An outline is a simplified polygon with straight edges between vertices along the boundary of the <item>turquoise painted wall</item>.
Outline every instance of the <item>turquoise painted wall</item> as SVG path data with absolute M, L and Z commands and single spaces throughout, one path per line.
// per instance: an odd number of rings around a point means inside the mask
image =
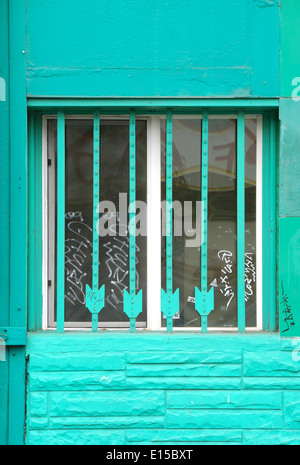
M 10 147 L 2 145 L 0 162 L 5 174 L 1 179 L 1 226 L 4 239 L 11 244 L 11 251 L 1 249 L 1 263 L 5 285 L 1 310 L 4 324 L 22 325 L 26 304 L 26 168 L 26 84 L 28 97 L 159 97 L 280 97 L 280 118 L 279 203 L 281 241 L 279 245 L 281 274 L 285 255 L 283 243 L 290 245 L 291 234 L 284 225 L 286 217 L 299 217 L 299 180 L 298 132 L 300 113 L 291 97 L 291 79 L 298 75 L 297 39 L 300 14 L 297 0 L 281 0 L 281 30 L 279 30 L 279 0 L 237 0 L 221 1 L 177 0 L 141 2 L 137 0 L 102 2 L 27 0 L 25 21 L 25 2 L 6 0 L 0 6 L 11 10 L 10 48 L 12 99 L 9 118 L 1 135 Z M 104 334 L 69 333 L 61 335 L 45 333 L 29 333 L 27 341 L 27 444 L 101 443 L 106 444 L 182 444 L 215 443 L 222 444 L 299 443 L 300 377 L 297 339 L 282 338 L 277 334 L 230 335 L 174 334 L 131 334 L 119 332 Z M 24 354 L 22 347 L 18 352 L 19 378 L 11 351 L 11 398 L 10 440 L 7 433 L 7 425 L 0 424 L 0 440 L 22 443 L 24 431 L 24 393 Z M 289 283 L 288 288 L 293 295 L 297 315 L 299 298 L 296 286 Z M 1 55 L 0 76 L 8 72 Z M 18 217 L 12 215 L 14 205 L 21 211 Z M 8 220 L 13 220 L 14 229 L 9 229 Z M 36 234 L 32 223 L 28 234 Z
M 300 354 L 300 343 L 293 345 L 294 340 L 280 338 L 279 334 L 236 335 L 166 334 L 131 334 L 118 332 L 99 334 L 66 334 L 62 337 L 54 333 L 29 335 L 27 344 L 28 364 L 27 444 L 108 444 L 129 445 L 150 444 L 154 445 L 209 444 L 299 444 L 300 440 Z
M 5 346 L 5 357 L 0 356 L 0 444 L 22 444 L 24 440 L 25 401 L 25 351 L 27 288 L 27 276 L 26 272 L 27 250 L 27 162 L 26 154 L 27 132 L 25 42 L 25 4 L 16 0 L 1 0 L 0 5 L 0 162 L 0 238 L 1 242 L 0 253 L 0 280 L 1 284 L 0 315 L 0 335 L 1 341 Z
M 296 0 L 283 0 L 281 6 L 281 34 L 280 50 L 281 54 L 280 67 L 280 92 L 279 109 L 280 127 L 279 164 L 279 194 L 278 198 L 279 218 L 279 314 L 282 334 L 286 336 L 300 336 L 300 291 L 299 287 L 300 271 L 299 261 L 300 253 L 300 182 L 300 101 L 299 97 L 300 71 L 300 62 L 298 45 L 300 38 L 300 3 Z
M 215 0 L 210 2 L 195 0 L 142 1 L 137 0 L 85 1 L 67 1 L 27 0 L 27 87 L 29 96 L 176 96 L 277 97 L 279 93 L 279 0 Z

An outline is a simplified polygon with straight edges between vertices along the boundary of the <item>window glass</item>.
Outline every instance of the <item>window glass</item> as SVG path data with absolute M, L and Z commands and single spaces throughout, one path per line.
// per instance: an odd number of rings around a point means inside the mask
M 237 124 L 236 119 L 210 117 L 209 122 L 208 153 L 208 218 L 207 241 L 208 248 L 207 267 L 207 288 L 214 287 L 214 309 L 208 317 L 208 327 L 237 327 L 237 171 L 237 143 L 236 136 Z M 184 206 L 186 201 L 193 201 L 192 229 L 196 229 L 196 201 L 201 201 L 201 119 L 173 119 L 173 202 L 179 202 L 182 209 L 174 207 L 174 224 L 176 215 L 181 219 L 183 234 L 177 238 L 173 230 L 173 293 L 178 287 L 180 291 L 180 313 L 175 315 L 174 327 L 201 327 L 201 320 L 194 303 L 195 286 L 200 288 L 201 270 L 201 246 L 197 245 L 187 247 L 188 231 L 183 228 Z M 245 126 L 245 283 L 246 326 L 253 328 L 256 324 L 256 149 L 256 119 L 246 119 Z M 165 165 L 166 161 L 165 144 L 165 120 L 161 122 L 162 171 L 162 199 L 165 200 Z M 165 238 L 162 237 L 162 288 L 165 289 L 166 277 L 165 254 Z M 163 327 L 167 323 L 162 317 Z
M 86 284 L 92 286 L 93 207 L 93 119 L 66 119 L 65 131 L 66 149 L 65 255 L 65 322 L 91 323 L 91 314 L 85 305 L 85 294 Z M 129 132 L 129 121 L 125 120 L 102 120 L 100 126 L 100 157 L 101 161 L 100 178 L 100 202 L 110 201 L 112 208 L 107 208 L 103 214 L 107 220 L 108 236 L 100 237 L 99 268 L 100 287 L 105 283 L 105 306 L 101 311 L 99 326 L 119 325 L 128 326 L 128 319 L 123 310 L 123 291 L 129 288 L 129 263 L 128 250 L 129 240 L 127 226 L 129 217 L 125 217 L 125 225 L 120 223 L 120 218 L 124 218 L 120 213 L 119 194 L 125 198 L 127 211 L 128 204 L 129 169 L 128 164 Z M 146 148 L 147 140 L 146 121 L 136 121 L 136 199 L 146 202 L 147 178 Z M 136 290 L 143 289 L 143 311 L 137 319 L 138 324 L 146 326 L 146 298 L 147 294 L 146 281 L 146 262 L 147 236 L 136 236 Z M 56 155 L 56 121 L 48 120 L 48 151 L 54 151 L 54 163 Z M 56 321 L 55 288 L 55 276 L 49 303 L 49 309 L 54 308 L 54 322 Z M 51 256 L 55 258 L 55 246 L 52 240 Z M 49 182 L 49 193 L 53 191 L 50 186 L 55 181 L 54 177 Z M 55 218 L 56 205 L 54 206 L 50 218 Z M 49 217 L 49 231 L 53 227 Z M 56 267 L 50 264 L 53 273 Z

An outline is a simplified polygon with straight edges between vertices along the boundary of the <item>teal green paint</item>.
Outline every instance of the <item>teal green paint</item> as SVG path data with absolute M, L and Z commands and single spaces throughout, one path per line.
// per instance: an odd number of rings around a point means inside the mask
M 300 271 L 299 267 L 300 253 L 300 218 L 279 218 L 279 240 L 280 244 L 279 259 L 279 311 L 280 329 L 281 335 L 285 337 L 296 336 L 300 336 L 300 321 L 299 302 L 300 296 L 299 287 Z
M 136 295 L 136 226 L 135 222 L 136 208 L 136 126 L 135 113 L 130 110 L 129 125 L 129 229 L 128 227 L 129 236 L 129 293 L 125 289 L 123 294 L 124 298 L 124 310 L 130 321 L 130 332 L 136 332 L 136 318 L 142 311 L 142 288 Z
M 41 270 L 42 256 L 42 186 L 41 166 L 42 164 L 41 153 L 41 116 L 37 113 L 31 113 L 29 117 L 28 142 L 28 169 L 29 173 L 28 184 L 28 273 L 31 278 L 28 285 L 28 316 L 27 314 L 28 330 L 41 329 L 42 286 L 42 274 Z
M 262 238 L 264 246 L 262 251 L 263 269 L 262 271 L 264 283 L 270 283 L 269 279 L 270 265 L 270 240 L 269 242 L 270 234 L 270 212 L 269 214 L 270 199 L 269 182 L 263 182 L 262 191 L 263 198 L 262 201 L 262 209 L 263 213 L 262 218 Z M 264 180 L 270 179 L 270 118 L 268 112 L 263 115 L 263 153 L 262 168 L 263 172 L 262 175 Z M 267 330 L 269 327 L 270 305 L 270 284 L 263 286 L 262 292 L 263 316 L 263 330 Z
M 237 278 L 237 301 L 238 323 L 238 328 L 240 332 L 245 332 L 245 252 L 245 116 L 244 112 L 239 112 L 237 120 L 237 271 L 238 269 Z
M 300 62 L 297 47 L 299 36 L 299 27 L 300 7 L 299 2 L 292 0 L 285 0 L 281 6 L 280 68 L 280 103 L 279 108 L 280 130 L 279 177 L 279 274 L 278 278 L 279 308 L 279 315 L 280 331 L 283 336 L 300 336 L 299 323 L 300 319 L 299 300 L 297 292 L 298 286 L 298 267 L 295 262 L 298 252 L 298 234 L 300 211 L 298 199 L 300 194 L 299 187 L 299 179 L 300 169 L 299 156 L 300 138 L 299 134 L 300 114 L 299 89 Z M 287 304 L 282 302 L 283 292 L 286 292 L 292 309 L 292 314 L 296 325 L 287 330 L 287 322 L 284 318 L 289 315 L 283 312 Z
M 43 257 L 43 185 L 41 173 L 42 173 L 42 165 L 43 163 L 41 155 L 42 151 L 42 116 L 38 111 L 35 116 L 35 195 L 35 257 L 36 261 L 35 270 L 35 285 L 36 327 L 39 331 L 42 327 L 43 286 L 43 271 L 42 269 Z M 28 313 L 30 313 L 31 309 L 28 309 Z
M 42 204 L 43 200 L 42 191 L 42 168 L 41 145 L 42 147 L 41 115 L 37 112 L 30 112 L 28 122 L 28 218 L 28 274 L 31 278 L 28 283 L 28 309 L 27 320 L 28 330 L 32 331 L 42 328 Z
M 0 338 L 5 341 L 5 345 L 8 346 L 25 346 L 26 340 L 26 327 L 14 327 L 11 326 L 7 327 L 0 327 Z
M 214 309 L 214 290 L 212 287 L 207 293 L 207 231 L 208 209 L 208 128 L 209 120 L 207 111 L 204 111 L 202 119 L 202 147 L 200 164 L 201 168 L 201 226 L 201 261 L 200 265 L 201 269 L 201 284 L 200 282 L 201 291 L 195 286 L 195 308 L 201 316 L 201 326 L 203 334 L 207 332 L 207 317 L 210 311 Z
M 28 282 L 28 311 L 27 324 L 28 330 L 32 331 L 36 329 L 36 316 L 37 314 L 35 302 L 37 297 L 35 288 L 36 282 L 35 277 L 37 260 L 36 259 L 36 234 L 35 223 L 36 219 L 35 214 L 35 204 L 36 200 L 35 183 L 35 176 L 36 172 L 35 165 L 36 162 L 35 157 L 36 150 L 35 149 L 35 114 L 31 112 L 28 119 L 28 273 L 31 278 Z
M 34 0 L 28 0 L 27 5 L 27 46 L 28 62 L 27 66 L 28 94 L 36 96 L 140 96 L 154 96 L 259 97 L 278 97 L 279 39 L 279 1 L 231 0 L 225 3 L 221 0 L 210 2 L 191 0 L 161 2 L 157 0 L 141 3 L 137 0 L 128 0 L 124 6 L 117 0 L 109 2 L 99 1 L 96 8 L 93 0 L 87 0 L 84 5 L 80 2 L 41 1 L 38 6 Z
M 296 0 L 284 0 L 281 2 L 280 15 L 280 92 L 280 96 L 284 98 L 292 98 L 292 91 L 296 91 L 296 95 L 299 95 L 299 91 L 296 90 L 300 83 L 300 59 L 297 45 L 300 39 L 300 3 Z
M 25 51 L 25 2 L 17 2 L 13 0 L 6 4 L 5 18 L 9 21 L 4 30 L 8 33 L 8 39 L 4 42 L 8 45 L 9 55 L 9 73 L 7 89 L 7 96 L 9 107 L 9 171 L 9 187 L 10 193 L 8 214 L 10 224 L 9 239 L 6 243 L 9 247 L 9 255 L 10 261 L 8 273 L 10 282 L 9 287 L 9 326 L 25 328 L 26 324 L 27 300 L 27 171 L 27 125 L 26 102 L 26 74 Z M 24 346 L 10 346 L 7 352 L 7 361 L 8 367 L 6 371 L 8 378 L 7 443 L 11 445 L 23 444 L 24 440 L 25 410 L 25 350 Z
M 300 203 L 294 200 L 300 197 L 300 187 L 299 183 L 300 171 L 300 134 L 299 130 L 300 120 L 300 102 L 296 102 L 289 98 L 282 98 L 280 101 L 279 113 L 280 127 L 280 139 L 279 192 L 279 217 L 287 216 L 294 217 L 300 217 Z
M 95 112 L 93 119 L 93 241 L 92 264 L 92 289 L 86 284 L 86 305 L 92 314 L 92 331 L 95 332 L 98 328 L 98 315 L 105 303 L 105 288 L 104 284 L 99 290 L 99 236 L 97 228 L 99 217 L 99 210 L 98 210 L 100 195 L 100 123 L 99 114 Z
M 160 333 L 138 332 L 131 334 L 120 331 L 112 333 L 63 333 L 45 332 L 29 334 L 27 347 L 29 380 L 27 405 L 28 415 L 27 444 L 80 444 L 114 443 L 123 444 L 178 444 L 178 436 L 182 443 L 230 443 L 243 444 L 254 443 L 260 430 L 262 443 L 278 439 L 282 444 L 296 442 L 299 426 L 299 362 L 293 357 L 295 346 L 283 344 L 279 335 L 274 333 L 244 334 Z
M 278 134 L 277 125 L 277 114 L 263 113 L 263 159 L 262 163 L 263 177 L 263 183 L 262 190 L 263 196 L 262 211 L 263 263 L 263 280 L 264 284 L 263 289 L 263 329 L 272 331 L 276 330 L 276 323 L 278 306 L 276 301 L 277 287 L 277 217 L 278 213 L 277 198 L 277 145 L 276 143 Z
M 269 331 L 275 331 L 276 329 L 277 291 L 277 213 L 277 118 L 275 114 L 271 112 L 270 119 L 270 182 L 270 211 L 270 251 L 271 251 L 269 259 L 270 268 L 269 269 L 270 295 L 269 309 L 270 313 L 269 320 Z
M 179 301 L 179 288 L 173 294 L 173 224 L 172 213 L 173 191 L 173 120 L 172 113 L 169 109 L 166 116 L 166 164 L 165 162 L 166 168 L 166 208 L 165 218 L 166 236 L 165 240 L 166 242 L 166 291 L 161 288 L 161 310 L 167 321 L 167 331 L 170 332 L 173 330 L 173 318 L 176 312 L 180 312 Z
M 65 266 L 64 262 L 65 258 L 65 182 L 65 115 L 60 111 L 57 115 L 57 331 L 62 332 L 64 331 L 64 299 L 65 277 Z
M 166 112 L 167 108 L 180 109 L 184 111 L 193 111 L 202 112 L 204 107 L 212 109 L 218 108 L 217 112 L 228 108 L 232 110 L 239 108 L 245 108 L 253 111 L 257 108 L 273 109 L 279 107 L 279 102 L 277 98 L 261 99 L 243 99 L 219 98 L 207 99 L 197 97 L 189 99 L 183 98 L 153 98 L 149 99 L 141 98 L 107 98 L 103 99 L 97 98 L 90 99 L 84 98 L 73 99 L 59 98 L 28 98 L 28 107 L 33 109 L 48 110 L 59 108 L 64 110 L 80 108 L 82 110 L 90 109 L 101 107 L 101 111 L 111 108 L 119 110 L 124 107 L 126 112 L 126 110 L 133 107 L 142 111 L 150 107 L 152 109 L 156 107 L 160 111 Z
M 10 265 L 9 260 L 9 247 L 10 241 L 9 220 L 10 216 L 9 205 L 9 175 L 10 169 L 9 162 L 10 158 L 9 121 L 9 56 L 8 52 L 9 48 L 8 17 L 8 1 L 2 1 L 0 4 L 0 41 L 2 45 L 0 48 L 0 76 L 5 82 L 6 91 L 5 100 L 0 100 L 0 139 L 1 143 L 0 166 L 0 235 L 1 239 L 6 246 L 0 247 L 0 260 L 2 265 L 0 268 L 1 290 L 1 299 L 0 326 L 8 326 L 9 322 L 9 300 L 10 276 L 9 269 Z M 8 439 L 8 363 L 1 361 L 0 366 L 0 445 L 7 445 Z M 5 355 L 6 360 L 8 355 L 8 349 L 6 348 Z

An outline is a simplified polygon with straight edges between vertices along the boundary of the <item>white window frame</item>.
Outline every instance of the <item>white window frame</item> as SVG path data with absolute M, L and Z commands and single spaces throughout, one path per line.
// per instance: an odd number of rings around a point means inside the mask
M 142 328 L 137 326 L 137 331 L 149 330 L 154 331 L 166 331 L 166 327 L 161 326 L 161 312 L 160 308 L 161 290 L 161 191 L 161 128 L 160 121 L 167 116 L 163 115 L 138 115 L 137 119 L 145 119 L 147 123 L 147 225 L 147 313 L 147 326 Z M 261 114 L 246 114 L 244 118 L 257 119 L 256 162 L 256 323 L 256 327 L 246 327 L 246 331 L 261 331 L 263 323 L 262 292 L 262 167 L 263 141 L 263 118 Z M 48 250 L 49 231 L 48 218 L 48 158 L 47 135 L 47 123 L 49 119 L 56 119 L 56 115 L 51 115 L 42 116 L 42 183 L 43 201 L 42 205 L 43 225 L 43 265 L 42 290 L 43 294 L 42 323 L 43 330 L 55 330 L 56 326 L 49 321 L 48 296 L 49 289 L 48 284 L 48 267 L 49 263 Z M 65 322 L 65 331 L 71 330 L 90 331 L 91 327 L 90 323 L 85 324 Z M 238 327 L 208 327 L 208 332 L 238 332 Z M 210 119 L 237 119 L 237 114 L 208 115 Z M 93 119 L 93 114 L 77 114 L 75 115 L 66 115 L 66 119 Z M 201 327 L 174 327 L 173 332 L 201 331 Z M 202 115 L 173 115 L 173 119 L 196 118 L 202 119 Z M 124 119 L 129 115 L 105 115 L 100 119 Z M 124 330 L 128 331 L 128 327 L 115 326 L 103 328 L 99 327 L 99 331 L 103 330 Z

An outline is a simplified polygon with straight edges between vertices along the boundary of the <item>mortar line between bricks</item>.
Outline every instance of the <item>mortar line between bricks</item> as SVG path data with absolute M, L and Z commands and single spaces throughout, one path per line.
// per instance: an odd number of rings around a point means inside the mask
M 284 401 L 284 392 L 282 389 L 281 393 L 282 399 L 282 429 L 285 430 L 285 416 Z
M 51 392 L 47 391 L 47 422 L 48 430 L 50 430 L 50 393 Z
M 125 390 L 127 391 L 128 386 L 127 385 L 127 373 L 128 357 L 128 352 L 125 352 L 124 357 L 125 367 L 124 371 L 125 381 Z
M 242 391 L 244 388 L 244 349 L 241 349 L 241 385 L 240 387 Z
M 167 421 L 167 392 L 169 391 L 165 390 L 164 393 L 164 429 L 168 428 L 167 427 L 167 423 L 166 425 Z

